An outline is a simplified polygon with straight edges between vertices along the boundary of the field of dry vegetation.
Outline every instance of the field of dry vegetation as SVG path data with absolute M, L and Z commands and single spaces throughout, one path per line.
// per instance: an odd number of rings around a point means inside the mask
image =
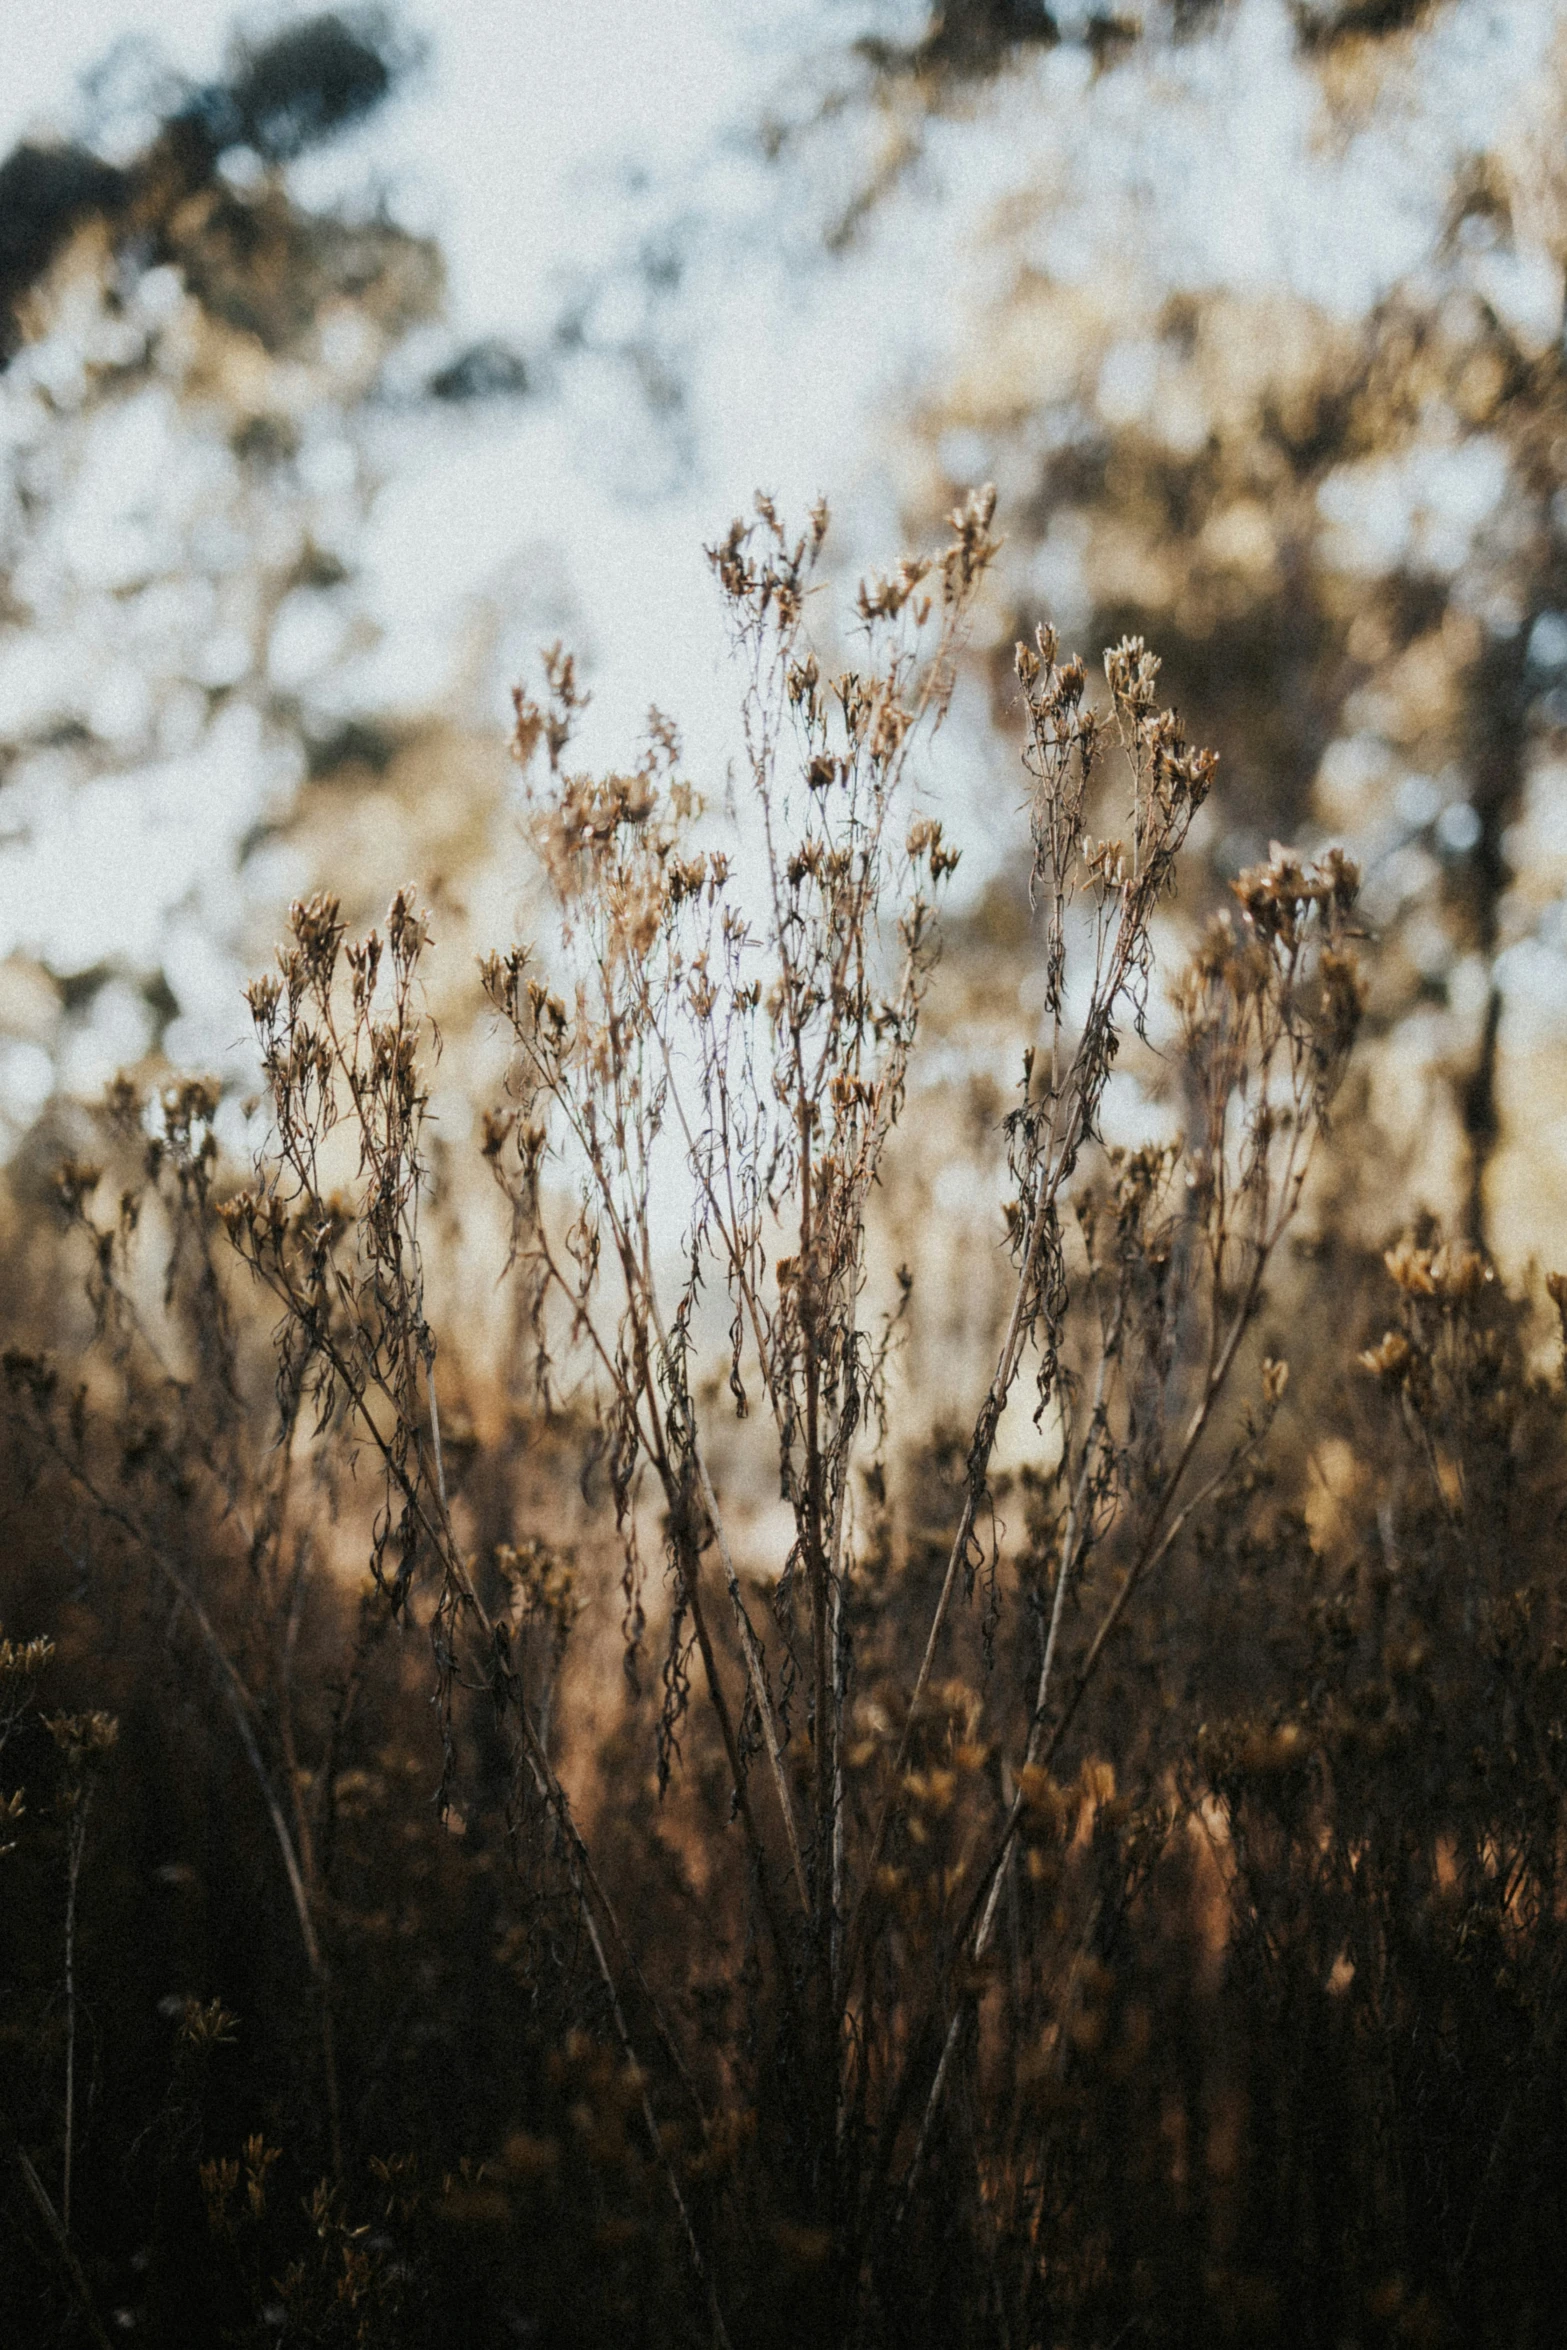
M 1524 1294 L 1456 1233 L 1386 1229 L 1353 1071 L 1371 957 L 1350 859 L 1277 850 L 1222 891 L 1180 869 L 1214 766 L 1161 703 L 1158 661 L 1130 637 L 1091 675 L 1042 626 L 1014 663 L 1033 860 L 1010 924 L 942 942 L 941 716 L 994 545 L 992 493 L 959 508 L 946 545 L 861 587 L 855 671 L 827 672 L 806 604 L 828 517 L 794 532 L 766 501 L 710 551 L 736 659 L 735 787 L 704 805 L 665 718 L 622 772 L 578 769 L 576 670 L 559 649 L 515 706 L 538 935 L 493 942 L 481 1014 L 511 1058 L 464 1155 L 426 1125 L 442 1039 L 427 1009 L 442 940 L 412 888 L 365 937 L 316 895 L 250 991 L 269 1135 L 254 1168 L 218 1152 L 211 1086 L 111 1087 L 92 1147 L 8 1199 L 0 1712 L 3 2322 L 15 2342 L 673 2345 L 1525 2344 L 1554 2338 L 1567 2282 L 1562 1954 L 1567 1688 L 1558 1561 L 1567 1451 L 1567 1283 Z M 1008 1042 L 1009 1096 L 964 1047 L 999 965 L 1040 979 Z M 1100 1109 L 1117 1068 L 1140 1074 L 1154 1131 L 1141 1148 L 1106 1143 Z M 1179 969 L 1169 911 L 1209 893 Z

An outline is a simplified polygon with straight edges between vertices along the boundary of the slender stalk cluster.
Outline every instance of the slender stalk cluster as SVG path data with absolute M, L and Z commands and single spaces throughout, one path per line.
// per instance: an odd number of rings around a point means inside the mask
M 923 797 L 923 752 L 949 707 L 963 635 L 996 548 L 989 491 L 954 514 L 948 547 L 861 586 L 859 666 L 826 673 L 805 626 L 827 513 L 791 536 L 767 499 L 710 552 L 745 675 L 739 804 L 705 807 L 661 716 L 626 772 L 583 774 L 569 756 L 583 695 L 567 654 L 547 656 L 543 698 L 516 697 L 527 837 L 552 910 L 543 944 L 491 955 L 482 980 L 514 1048 L 509 1096 L 485 1116 L 481 1150 L 510 1207 L 511 1259 L 541 1420 L 587 1421 L 621 1569 L 626 1668 L 634 1706 L 659 1642 L 652 1734 L 660 1790 L 680 1802 L 694 1756 L 722 1779 L 722 1816 L 697 1811 L 706 1930 L 737 1950 L 747 2025 L 715 2038 L 695 2030 L 617 1900 L 556 1697 L 578 1600 L 556 1527 L 521 1523 L 483 1554 L 446 1474 L 421 1221 L 429 1072 L 439 1043 L 421 993 L 430 929 L 409 890 L 362 942 L 325 896 L 295 907 L 278 971 L 249 990 L 273 1124 L 252 1185 L 212 1207 L 275 1305 L 281 1442 L 262 1473 L 210 1397 L 239 1389 L 222 1283 L 206 1253 L 167 1258 L 213 1371 L 164 1381 L 208 1478 L 245 1522 L 267 1661 L 227 1636 L 154 1509 L 105 1485 L 46 1365 L 8 1359 L 9 1384 L 47 1445 L 192 1610 L 271 1815 L 320 1999 L 328 2087 L 334 2080 L 320 1848 L 331 1828 L 293 1743 L 290 1666 L 311 1545 L 286 1546 L 291 1464 L 312 1446 L 379 1462 L 369 1564 L 393 1611 L 429 1625 L 451 1783 L 461 1692 L 487 1697 L 567 1895 L 716 2339 L 728 2340 L 722 2256 L 756 2178 L 823 2265 L 814 2329 L 838 2342 L 889 2288 L 958 2080 L 971 2082 L 977 2192 L 998 2210 L 1036 2175 L 1025 2084 L 994 2057 L 1057 2027 L 1081 1968 L 1045 1888 L 1055 1827 L 1074 1801 L 1055 1776 L 1139 1593 L 1260 1453 L 1286 1390 L 1287 1366 L 1247 1352 L 1280 1240 L 1297 1208 L 1360 1015 L 1350 866 L 1279 853 L 1240 881 L 1177 988 L 1178 1038 L 1166 1074 L 1184 1099 L 1187 1140 L 1123 1153 L 1100 1140 L 1105 1088 L 1127 1035 L 1144 1035 L 1162 909 L 1215 764 L 1157 704 L 1157 661 L 1135 640 L 1107 654 L 1102 698 L 1046 629 L 1018 651 L 1044 1015 L 1024 1047 L 995 1230 L 1008 1272 L 989 1376 L 976 1396 L 942 1395 L 960 1473 L 936 1526 L 917 1526 L 917 1444 L 898 1419 L 889 1359 L 913 1276 L 888 1277 L 878 1224 L 918 1133 L 905 1116 L 954 852 Z M 181 1231 L 209 1223 L 211 1099 L 120 1106 L 147 1167 L 106 1219 L 101 1168 L 66 1169 L 61 1200 L 92 1238 L 97 1318 L 110 1347 L 150 1360 L 157 1345 L 126 1268 L 149 1182 Z M 760 1550 L 754 1503 L 758 1439 L 770 1457 L 786 1533 Z M 1021 1451 L 1030 1503 L 1021 1541 L 1000 1514 Z M 917 1533 L 937 1559 L 921 1598 L 896 1559 Z
M 489 1121 L 486 1148 L 511 1200 L 542 1388 L 585 1374 L 602 1414 L 633 1650 L 644 1625 L 645 1474 L 656 1483 L 669 1594 L 658 1746 L 667 1782 L 697 1675 L 719 1734 L 784 2011 L 801 2202 L 832 2234 L 844 2293 L 861 2291 L 905 2214 L 946 2085 L 983 1992 L 1000 1905 L 1026 1819 L 1136 1590 L 1261 1444 L 1285 1390 L 1287 1366 L 1264 1364 L 1259 1403 L 1219 1429 L 1222 1405 L 1356 1028 L 1361 1000 L 1347 936 L 1356 877 L 1336 855 L 1311 868 L 1285 855 L 1241 882 L 1178 994 L 1191 1146 L 1107 1157 L 1096 1142 L 1100 1103 L 1124 1033 L 1141 1027 L 1154 969 L 1155 921 L 1215 765 L 1156 703 L 1157 662 L 1134 640 L 1107 655 L 1105 707 L 1045 629 L 1016 662 L 1027 706 L 1034 900 L 1043 928 L 1045 1036 L 1026 1051 L 1020 1100 L 1007 1120 L 1013 1284 L 992 1377 L 975 1410 L 946 1570 L 892 1706 L 866 1706 L 865 1681 L 887 1662 L 854 1537 L 856 1442 L 884 1430 L 886 1349 L 897 1298 L 868 1313 L 867 1241 L 877 1185 L 901 1115 L 935 948 L 934 903 L 956 860 L 933 818 L 897 819 L 914 746 L 946 709 L 957 637 L 992 551 L 989 496 L 962 511 L 940 566 L 911 563 L 860 590 L 866 664 L 826 679 L 802 632 L 825 516 L 792 541 L 766 501 L 712 553 L 748 672 L 744 764 L 761 880 L 742 890 L 733 846 L 715 846 L 662 720 L 633 773 L 590 780 L 566 767 L 576 684 L 557 654 L 546 707 L 519 697 L 517 737 L 536 851 L 560 909 L 564 954 L 547 964 L 520 947 L 486 965 L 486 985 L 517 1042 L 515 1098 Z M 1028 1572 L 1042 1633 L 1032 1697 L 1009 1754 L 1004 1724 L 981 1734 L 986 1702 L 938 1676 L 982 1560 L 998 1434 L 1028 1365 L 1054 1513 Z M 719 1406 L 769 1415 L 793 1535 L 779 1557 L 745 1557 L 712 1465 Z M 1105 1568 L 1115 1575 L 1086 1634 L 1071 1621 Z M 678 1261 L 658 1218 L 671 1194 L 687 1209 Z M 721 1314 L 722 1378 L 703 1379 Z M 1108 804 L 1119 835 L 1089 832 Z
M 242 1959 L 158 2010 L 176 2028 L 162 2108 L 125 2157 L 204 2191 L 212 2268 L 268 2328 L 391 2344 L 497 2324 L 732 2342 L 1090 2341 L 1301 2329 L 1326 2343 L 1367 2322 L 1425 2336 L 1425 2311 L 1546 2306 L 1515 2254 L 1557 2208 L 1536 2154 L 1559 2086 L 1564 1685 L 1554 1553 L 1567 1390 L 1543 1369 L 1529 1302 L 1427 1218 L 1381 1256 L 1352 1236 L 1345 1157 L 1313 1176 L 1362 1016 L 1353 868 L 1279 848 L 1233 883 L 1174 975 L 1172 889 L 1214 767 L 1159 704 L 1157 662 L 1129 640 L 1093 682 L 1044 629 L 1019 654 L 1032 936 L 1019 952 L 1016 1092 L 969 1062 L 970 1202 L 959 1253 L 939 1246 L 964 1127 L 944 1086 L 976 1025 L 935 990 L 939 903 L 954 866 L 927 757 L 993 548 L 988 496 L 960 511 L 943 554 L 863 585 L 848 668 L 828 666 L 808 627 L 827 518 L 791 535 L 766 501 L 712 551 L 745 679 L 734 784 L 705 805 L 665 719 L 626 769 L 584 773 L 573 752 L 583 692 L 563 651 L 516 706 L 533 931 L 482 969 L 511 1067 L 469 1172 L 427 1155 L 429 926 L 410 890 L 363 940 L 326 896 L 295 907 L 277 971 L 251 989 L 271 1129 L 245 1189 L 226 1189 L 212 1086 L 117 1087 L 55 1188 L 89 1306 L 72 1366 L 17 1344 L 0 1356 L 17 1516 L 99 1590 L 46 1641 L 0 1642 L 0 1861 L 45 1921 L 32 2120 L 19 2115 L 12 2193 L 95 2340 L 110 2174 L 98 2056 L 114 1990 L 101 1921 L 195 1879 L 184 1859 L 148 1871 L 125 1827 L 151 1734 L 168 1740 L 213 1884 L 252 1904 Z M 445 1303 L 439 1242 L 497 1180 L 510 1228 L 495 1251 L 509 1349 L 488 1362 Z M 287 2144 L 234 2125 L 196 2162 L 206 2069 L 251 2065 L 263 2027 Z M 219 1696 L 200 1785 L 158 1659 L 184 1651 Z M 425 2161 L 432 2048 L 460 2154 L 450 2171 Z M 962 976 L 990 991 L 1002 958 L 994 935 Z M 30 1720 L 46 1669 L 71 1709 Z M 1120 1147 L 1141 1088 L 1150 1129 Z

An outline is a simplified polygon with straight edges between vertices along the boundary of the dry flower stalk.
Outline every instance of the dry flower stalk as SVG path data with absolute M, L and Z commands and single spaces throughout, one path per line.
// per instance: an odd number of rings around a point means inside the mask
M 547 657 L 545 699 L 516 698 L 531 845 L 559 912 L 560 951 L 491 956 L 483 980 L 517 1047 L 512 1097 L 485 1118 L 483 1152 L 506 1194 L 540 1397 L 591 1394 L 623 1557 L 627 1674 L 638 1681 L 647 1631 L 645 1554 L 655 1501 L 669 1595 L 656 1734 L 661 1785 L 703 1710 L 722 1750 L 775 2019 L 769 2053 L 700 2078 L 612 1904 L 552 1755 L 549 1717 L 514 1649 L 513 1622 L 537 1622 L 560 1659 L 575 1613 L 569 1569 L 549 1542 L 518 1540 L 488 1570 L 462 1551 L 445 1474 L 420 1230 L 427 1074 L 437 1043 L 420 994 L 429 926 L 405 890 L 380 934 L 351 943 L 332 899 L 296 906 L 279 973 L 250 990 L 274 1124 L 254 1185 L 222 1205 L 230 1236 L 279 1306 L 278 1389 L 290 1450 L 304 1407 L 378 1456 L 385 1483 L 370 1562 L 394 1609 L 426 1614 L 447 1725 L 458 1684 L 488 1688 L 512 1734 L 520 1777 L 552 1825 L 641 2111 L 720 2338 L 726 2338 L 704 2231 L 715 2221 L 675 2162 L 658 2106 L 672 2097 L 694 2124 L 715 2180 L 721 2113 L 778 2101 L 802 2241 L 823 2247 L 844 2321 L 897 2240 L 955 2067 L 982 2060 L 973 2024 L 994 1989 L 996 1928 L 1021 1849 L 1034 1873 L 1056 1760 L 1139 1588 L 1259 1452 L 1286 1392 L 1287 1365 L 1265 1360 L 1252 1405 L 1231 1396 L 1279 1241 L 1296 1209 L 1361 1013 L 1350 935 L 1356 875 L 1336 852 L 1311 865 L 1283 851 L 1239 882 L 1177 992 L 1189 1141 L 1122 1154 L 1097 1139 L 1105 1083 L 1154 981 L 1154 923 L 1214 766 L 1157 704 L 1157 661 L 1134 639 L 1106 655 L 1103 710 L 1047 629 L 1019 651 L 1046 1016 L 1006 1125 L 1012 1281 L 992 1375 L 969 1424 L 957 1521 L 927 1621 L 912 1633 L 884 1614 L 855 1527 L 857 1480 L 887 1490 L 888 1349 L 907 1286 L 872 1309 L 867 1245 L 877 1188 L 901 1120 L 937 947 L 936 905 L 957 860 L 935 819 L 910 807 L 912 759 L 947 711 L 962 633 L 995 548 L 991 492 L 956 513 L 948 549 L 862 587 L 863 665 L 829 679 L 805 638 L 805 608 L 828 517 L 791 537 L 768 500 L 711 552 L 746 672 L 741 839 L 717 837 L 661 717 L 631 771 L 592 778 L 568 764 L 581 690 L 566 654 Z M 1026 1372 L 1041 1427 L 1043 1518 L 1019 1591 L 1040 1635 L 1024 1717 L 958 1676 L 969 1599 L 984 1580 L 986 1649 L 1001 1600 L 993 1470 L 998 1434 Z M 743 1556 L 712 1444 L 719 1409 L 769 1425 L 792 1534 L 781 1558 Z M 660 1190 L 675 1165 L 690 1209 L 676 1272 L 659 1243 Z M 740 887 L 746 828 L 758 843 L 759 886 Z M 79 1214 L 97 1182 L 90 1168 L 65 1179 Z M 300 1826 L 279 1833 L 307 1884 Z M 1117 838 L 1089 833 L 1118 796 Z M 187 1136 L 174 1162 L 203 1182 Z M 728 1336 L 713 1362 L 712 1299 Z

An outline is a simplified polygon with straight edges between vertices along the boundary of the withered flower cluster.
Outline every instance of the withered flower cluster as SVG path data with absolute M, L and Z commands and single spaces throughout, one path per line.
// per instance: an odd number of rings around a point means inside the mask
M 513 1100 L 487 1120 L 485 1150 L 510 1199 L 541 1393 L 588 1387 L 602 1420 L 633 1683 L 646 1630 L 650 1478 L 667 1583 L 658 1743 L 660 1784 L 669 1784 L 699 1689 L 718 1736 L 781 2037 L 747 2092 L 782 2115 L 803 2223 L 824 2232 L 845 2311 L 897 2245 L 955 2066 L 984 2062 L 971 2028 L 991 1994 L 997 1921 L 1056 1754 L 1132 1601 L 1193 1520 L 1257 1455 L 1285 1393 L 1287 1365 L 1265 1361 L 1253 1406 L 1226 1401 L 1355 1033 L 1362 997 L 1350 938 L 1356 874 L 1336 852 L 1310 866 L 1284 853 L 1243 879 L 1178 992 L 1190 1142 L 1123 1156 L 1099 1148 L 1098 1110 L 1125 1031 L 1141 1027 L 1155 965 L 1155 923 L 1215 765 L 1156 703 L 1157 661 L 1135 640 L 1106 655 L 1103 707 L 1047 629 L 1016 658 L 1027 707 L 1034 897 L 1043 929 L 1046 1022 L 1007 1125 L 1012 1286 L 992 1379 L 973 1409 L 957 1521 L 926 1621 L 898 1625 L 896 1677 L 856 1525 L 856 1459 L 886 1497 L 888 1349 L 908 1285 L 877 1299 L 867 1250 L 877 1188 L 901 1119 L 936 947 L 935 903 L 957 859 L 932 816 L 899 823 L 915 747 L 946 711 L 959 635 L 993 550 L 989 493 L 955 515 L 952 547 L 861 588 L 864 665 L 826 677 L 803 632 L 826 513 L 792 540 L 767 500 L 712 552 L 749 675 L 743 734 L 758 882 L 742 889 L 743 839 L 718 847 L 663 720 L 631 774 L 589 779 L 565 766 L 577 688 L 557 653 L 545 707 L 519 697 L 517 737 L 538 860 L 559 905 L 562 955 L 497 954 L 484 980 L 518 1047 Z M 1040 1643 L 1020 1721 L 949 1673 L 963 1652 L 954 1616 L 985 1564 L 997 1439 L 1025 1366 L 1031 1366 L 1051 1525 L 1022 1574 Z M 750 1557 L 714 1458 L 721 1410 L 768 1419 L 792 1534 L 778 1556 Z M 672 1194 L 688 1211 L 675 1270 L 659 1210 Z M 1090 835 L 1108 793 L 1121 798 L 1120 837 Z M 986 1629 L 999 1603 L 990 1559 Z
M 584 1949 L 600 2038 L 562 2056 L 597 2141 L 653 2177 L 714 2340 L 739 2338 L 750 2213 L 766 2207 L 782 2257 L 811 2271 L 815 2338 L 847 2341 L 883 2307 L 960 2137 L 979 2201 L 1020 2245 L 1049 2155 L 1050 2096 L 1102 1990 L 1079 1902 L 1108 1836 L 1128 1886 L 1153 1870 L 1175 1813 L 1120 1804 L 1110 1765 L 1066 1748 L 1160 1571 L 1260 1469 L 1290 1368 L 1251 1342 L 1361 1018 L 1351 865 L 1283 852 L 1241 879 L 1176 986 L 1177 1038 L 1165 1058 L 1186 1138 L 1126 1152 L 1101 1139 L 1105 1089 L 1125 1043 L 1145 1030 L 1178 860 L 1215 769 L 1158 701 L 1158 661 L 1135 639 L 1106 653 L 1102 694 L 1046 628 L 1018 652 L 1043 1015 L 1023 1046 L 995 1217 L 1005 1290 L 983 1386 L 941 1397 L 951 1474 L 944 1510 L 925 1526 L 915 1445 L 895 1421 L 895 1346 L 915 1275 L 888 1272 L 880 1219 L 900 1165 L 932 1144 L 907 1110 L 955 851 L 925 800 L 921 761 L 950 704 L 962 641 L 996 547 L 992 491 L 955 512 L 947 548 L 862 585 L 858 666 L 825 670 L 805 626 L 828 515 L 792 536 L 768 499 L 710 552 L 745 677 L 740 804 L 720 816 L 688 781 L 675 728 L 658 713 L 628 770 L 591 776 L 570 762 L 584 692 L 564 651 L 547 654 L 542 699 L 518 692 L 515 741 L 544 934 L 491 955 L 482 982 L 513 1050 L 510 1087 L 483 1117 L 481 1155 L 505 1195 L 536 1442 L 588 1427 L 579 1496 L 618 1557 L 630 1723 L 647 1723 L 656 1785 L 686 1844 L 692 1936 L 732 1955 L 741 2021 L 704 2030 L 637 1904 L 565 1668 L 593 1577 L 548 1505 L 476 1541 L 437 1387 L 425 1124 L 437 1037 L 422 990 L 431 929 L 410 889 L 361 941 L 328 895 L 295 906 L 277 970 L 249 989 L 271 1127 L 249 1186 L 215 1196 L 214 1094 L 195 1086 L 111 1105 L 114 1166 L 68 1165 L 58 1197 L 88 1242 L 97 1327 L 126 1376 L 117 1475 L 91 1437 L 92 1398 L 30 1355 L 5 1366 L 36 1443 L 190 1613 L 273 1826 L 316 1996 L 322 2070 L 340 2164 L 332 1910 L 323 1855 L 357 1787 L 338 1759 L 376 1623 L 390 1614 L 429 1630 L 451 1796 L 468 1701 L 483 1698 L 507 1759 L 516 1842 L 565 1892 L 504 1950 Z M 307 1761 L 296 1706 L 298 1632 L 355 1459 L 376 1463 L 372 1596 Z M 257 1446 L 214 1224 L 257 1279 L 276 1316 L 273 1441 Z M 224 1613 L 189 1528 L 198 1495 L 242 1554 L 256 1602 L 248 1625 Z M 269 2150 L 203 2174 L 219 2232 L 268 2210 Z M 1398 1260 L 1413 1353 L 1463 1269 L 1432 1251 Z M 312 2222 L 356 2278 L 364 2257 L 333 2185 Z M 170 1232 L 161 1308 L 135 1270 L 149 1218 Z M 498 2173 L 514 2186 L 553 2165 L 522 2132 Z M 1000 1517 L 1021 1457 L 1030 1509 L 1021 1541 Z M 932 1552 L 925 1580 L 898 1573 L 897 1546 L 918 1536 Z M 759 1446 L 781 1508 L 755 1513 Z

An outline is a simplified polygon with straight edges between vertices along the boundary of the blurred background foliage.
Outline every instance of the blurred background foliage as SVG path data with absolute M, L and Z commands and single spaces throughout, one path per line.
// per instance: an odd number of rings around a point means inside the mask
M 199 86 L 126 49 L 89 86 L 75 140 L 23 140 L 3 163 L 6 494 L 0 704 L 6 807 L 1 1089 L 14 1147 L 58 1080 L 79 1093 L 147 1051 L 244 1076 L 223 993 L 295 890 L 333 865 L 378 904 L 401 862 L 502 913 L 494 724 L 534 623 L 572 626 L 615 713 L 645 681 L 595 557 L 616 544 L 632 562 L 714 526 L 747 473 L 793 472 L 814 461 L 848 502 L 848 566 L 888 518 L 922 538 L 959 487 L 995 478 L 1009 544 L 965 723 L 978 796 L 967 812 L 967 886 L 1000 922 L 1018 835 L 1007 777 L 1011 640 L 1045 615 L 1092 653 L 1130 627 L 1162 647 L 1166 687 L 1223 765 L 1208 855 L 1221 881 L 1279 839 L 1346 838 L 1364 862 L 1379 959 L 1375 1096 L 1384 1179 L 1521 1260 L 1553 1229 L 1567 976 L 1561 928 L 1567 633 L 1563 524 L 1561 48 L 1546 8 L 1180 6 L 1124 16 L 977 0 L 930 13 L 889 4 L 791 18 L 792 78 L 762 49 L 755 119 L 720 119 L 708 144 L 754 171 L 742 203 L 691 163 L 632 190 L 591 270 L 555 287 L 555 323 L 530 352 L 502 333 L 442 330 L 443 259 L 382 190 L 316 201 L 302 170 L 421 77 L 421 43 L 386 16 L 338 13 L 236 38 L 223 78 Z M 469 580 L 444 611 L 395 616 L 382 573 L 433 556 L 460 575 L 470 539 Z M 560 423 L 578 412 L 598 448 L 572 456 L 543 546 L 522 519 L 527 479 L 550 487 Z M 795 316 L 774 350 L 761 341 L 743 281 L 763 233 Z M 433 486 L 410 531 L 377 540 L 376 520 L 423 469 Z M 476 509 L 520 512 L 500 573 Z M 712 698 L 699 667 L 669 647 L 687 701 Z

